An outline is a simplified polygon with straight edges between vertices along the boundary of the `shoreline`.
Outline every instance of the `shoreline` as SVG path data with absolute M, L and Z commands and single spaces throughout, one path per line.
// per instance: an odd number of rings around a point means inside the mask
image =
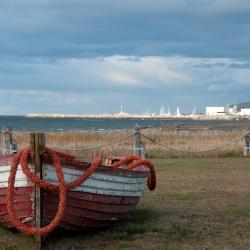
M 127 120 L 125 119 L 134 120 L 202 120 L 206 121 L 217 120 L 233 121 L 242 120 L 250 120 L 250 116 L 232 115 L 189 115 L 167 116 L 157 115 L 153 116 L 141 115 L 131 115 L 127 116 L 109 115 L 91 115 L 83 114 L 85 115 L 77 114 L 28 114 L 24 116 L 27 118 L 39 118 L 52 119 L 56 119 L 60 118 L 61 119 L 67 118 L 74 119 L 112 119 L 116 120 L 118 119 Z

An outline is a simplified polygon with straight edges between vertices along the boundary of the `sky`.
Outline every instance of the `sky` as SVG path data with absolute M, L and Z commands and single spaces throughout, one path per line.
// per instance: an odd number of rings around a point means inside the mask
M 142 113 L 147 109 L 151 112 L 159 113 L 161 105 L 169 106 L 174 113 L 178 105 L 182 112 L 191 112 L 194 106 L 198 112 L 203 112 L 206 106 L 223 106 L 250 100 L 250 4 L 249 0 L 140 0 L 128 0 L 122 1 L 110 0 L 0 0 L 0 115 L 20 115 L 30 113 L 63 113 L 67 114 L 114 113 L 119 112 L 121 103 L 125 112 Z

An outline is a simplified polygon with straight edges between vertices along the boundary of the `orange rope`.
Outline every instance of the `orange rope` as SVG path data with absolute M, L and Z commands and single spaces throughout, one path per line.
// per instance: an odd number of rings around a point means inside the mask
M 66 203 L 66 190 L 73 188 L 83 183 L 95 170 L 101 163 L 101 159 L 97 158 L 90 166 L 81 177 L 70 183 L 65 184 L 64 180 L 64 176 L 60 160 L 58 156 L 56 151 L 46 148 L 46 153 L 49 153 L 51 155 L 52 163 L 55 168 L 58 180 L 58 184 L 54 185 L 39 178 L 29 170 L 27 162 L 28 162 L 30 150 L 31 149 L 27 148 L 18 153 L 14 158 L 12 164 L 8 181 L 7 198 L 7 210 L 11 220 L 15 227 L 22 232 L 29 235 L 44 235 L 49 233 L 53 231 L 59 224 L 63 217 L 65 209 Z M 14 191 L 15 175 L 16 177 L 17 168 L 20 162 L 21 162 L 22 169 L 26 171 L 25 174 L 29 180 L 45 190 L 59 190 L 59 200 L 58 209 L 54 219 L 52 220 L 50 224 L 44 227 L 38 228 L 34 227 L 30 227 L 21 222 L 14 210 L 14 196 L 13 198 Z
M 51 156 L 52 163 L 55 169 L 58 181 L 58 184 L 53 184 L 45 180 L 41 179 L 32 172 L 27 164 L 30 160 L 30 148 L 25 148 L 15 155 L 12 164 L 8 181 L 7 198 L 7 210 L 11 220 L 13 224 L 17 229 L 26 234 L 31 235 L 44 235 L 49 233 L 53 231 L 59 224 L 63 217 L 65 209 L 66 203 L 66 190 L 72 189 L 80 185 L 89 178 L 92 173 L 101 165 L 102 161 L 100 157 L 96 158 L 87 169 L 82 176 L 71 182 L 65 184 L 64 176 L 59 156 L 64 157 L 69 159 L 73 159 L 73 157 L 67 154 L 61 153 L 55 150 L 48 148 L 44 151 Z M 14 209 L 14 186 L 16 174 L 19 163 L 21 164 L 22 170 L 28 179 L 30 181 L 41 188 L 48 190 L 54 191 L 55 190 L 59 192 L 59 200 L 58 209 L 56 214 L 54 218 L 49 225 L 40 228 L 34 227 L 30 227 L 20 221 Z M 124 169 L 132 169 L 145 166 L 150 169 L 150 175 L 148 178 L 147 183 L 150 190 L 154 190 L 156 185 L 156 177 L 154 167 L 150 161 L 141 159 L 139 156 L 127 156 L 112 165 L 112 167 L 118 167 L 124 165 L 122 164 L 131 163 Z
M 36 176 L 30 169 L 28 165 L 30 150 L 29 148 L 25 149 L 24 148 L 23 154 L 22 154 L 20 163 L 21 163 L 22 170 L 28 179 L 28 180 L 42 188 L 46 190 L 54 191 L 59 190 L 59 185 L 57 184 L 53 184 Z M 81 176 L 77 179 L 69 183 L 65 183 L 66 187 L 67 191 L 68 190 L 72 189 L 80 185 L 89 178 L 89 177 L 102 163 L 102 161 L 100 157 L 99 157 L 94 160 L 89 168 L 85 171 L 84 175 Z M 49 153 L 50 154 L 54 152 L 54 150 L 49 148 L 46 148 L 48 154 Z
M 121 165 L 126 164 L 132 162 L 132 161 L 141 159 L 141 157 L 136 155 L 131 155 L 133 156 L 127 156 L 118 161 L 113 163 L 112 166 L 113 167 L 117 168 L 118 167 L 123 166 Z
M 150 174 L 147 180 L 147 185 L 149 189 L 149 190 L 153 191 L 155 189 L 156 185 L 156 175 L 155 171 L 154 166 L 149 160 L 140 159 L 136 161 L 128 165 L 128 166 L 125 168 L 129 170 L 140 167 L 141 166 L 145 166 L 149 168 L 150 172 Z
M 7 198 L 7 210 L 9 214 L 11 220 L 15 227 L 22 232 L 29 235 L 43 235 L 47 234 L 51 232 L 58 226 L 60 222 L 63 217 L 66 204 L 66 187 L 64 181 L 64 177 L 63 172 L 61 166 L 60 160 L 56 153 L 52 153 L 51 156 L 53 165 L 55 168 L 58 180 L 59 186 L 59 200 L 58 209 L 56 215 L 49 225 L 39 228 L 34 227 L 30 227 L 21 222 L 16 213 L 14 209 L 14 188 L 15 178 L 17 170 L 18 165 L 23 154 L 24 150 L 18 153 L 15 157 L 12 164 L 8 181 Z
M 119 167 L 127 163 L 131 163 L 129 165 L 124 168 L 130 170 L 131 170 L 135 168 L 142 167 L 144 166 L 149 168 L 150 172 L 150 174 L 147 180 L 147 185 L 149 189 L 151 191 L 155 189 L 156 185 L 156 175 L 155 171 L 154 166 L 151 162 L 152 161 L 141 159 L 141 157 L 139 156 L 126 156 L 119 161 L 112 164 L 112 167 Z M 132 164 L 131 162 L 132 160 Z

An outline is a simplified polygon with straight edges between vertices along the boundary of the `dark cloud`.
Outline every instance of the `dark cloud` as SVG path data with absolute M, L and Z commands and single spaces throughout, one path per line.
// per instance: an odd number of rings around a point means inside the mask
M 218 105 L 245 100 L 250 87 L 248 81 L 250 74 L 249 70 L 250 52 L 250 5 L 248 0 L 213 0 L 209 1 L 197 0 L 153 0 L 128 0 L 124 1 L 102 0 L 13 0 L 0 2 L 0 113 L 21 114 L 31 112 L 64 112 L 68 113 L 101 112 L 116 112 L 122 102 L 129 111 L 141 112 L 147 107 L 156 112 L 162 104 L 169 105 L 173 109 L 178 105 L 183 106 L 184 111 L 191 110 L 193 106 L 202 107 L 213 102 Z
M 106 56 L 116 54 L 147 56 L 165 56 L 179 54 L 194 57 L 221 57 L 250 58 L 249 44 L 250 40 L 250 8 L 248 3 L 240 0 L 237 5 L 229 1 L 211 1 L 207 3 L 200 1 L 135 1 L 128 1 L 122 3 L 115 1 L 62 1 L 52 0 L 50 1 L 2 1 L 0 11 L 1 44 L 0 49 L 0 55 L 27 57 L 44 57 L 61 58 Z

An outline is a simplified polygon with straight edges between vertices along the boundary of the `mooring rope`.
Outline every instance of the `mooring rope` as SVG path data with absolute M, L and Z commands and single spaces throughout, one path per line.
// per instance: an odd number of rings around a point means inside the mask
M 43 179 L 41 179 L 32 172 L 27 164 L 30 162 L 30 149 L 29 147 L 22 150 L 14 156 L 12 163 L 8 180 L 7 197 L 7 211 L 11 220 L 12 224 L 19 230 L 24 233 L 30 235 L 45 235 L 53 231 L 60 223 L 63 217 L 66 206 L 66 198 L 67 194 L 66 191 L 77 187 L 83 184 L 101 165 L 102 161 L 100 157 L 98 157 L 93 161 L 82 175 L 78 178 L 68 183 L 65 183 L 64 175 L 63 170 L 61 165 L 60 156 L 64 157 L 65 159 L 72 160 L 72 156 L 54 150 L 50 148 L 46 148 L 45 151 L 51 157 L 52 165 L 54 166 L 58 182 L 57 184 L 53 184 Z M 15 180 L 17 169 L 20 163 L 23 172 L 26 176 L 29 181 L 41 188 L 46 190 L 55 191 L 59 192 L 59 200 L 58 209 L 54 218 L 51 223 L 43 227 L 31 227 L 23 223 L 18 216 L 14 208 L 14 189 Z M 143 160 L 137 157 L 133 163 L 124 168 L 130 170 L 139 167 L 148 167 L 150 171 L 147 181 L 148 187 L 150 190 L 154 190 L 156 186 L 156 177 L 154 168 L 153 164 L 149 161 Z M 131 162 L 131 156 L 122 158 L 124 160 L 119 162 L 119 166 L 124 167 L 124 163 Z M 70 166 L 70 162 L 66 164 Z
M 142 136 L 155 144 L 165 148 L 181 152 L 190 153 L 204 153 L 216 150 L 221 148 L 226 147 L 232 144 L 245 137 L 249 132 L 248 130 L 247 132 L 246 132 L 240 136 L 231 141 L 225 143 L 220 145 L 215 146 L 215 147 L 202 150 L 190 150 L 178 148 L 172 146 L 166 145 L 156 141 L 156 140 L 148 136 L 147 136 L 140 132 L 137 132 Z
M 134 169 L 141 166 L 148 167 L 150 171 L 150 174 L 147 180 L 147 185 L 149 189 L 149 190 L 153 191 L 155 189 L 156 185 L 156 175 L 155 171 L 154 166 L 151 161 L 143 159 L 139 156 L 131 155 L 133 156 L 128 156 L 123 158 L 119 161 L 112 164 L 111 166 L 115 168 L 122 166 L 124 166 L 124 164 L 130 164 L 126 166 L 125 169 L 130 170 Z

